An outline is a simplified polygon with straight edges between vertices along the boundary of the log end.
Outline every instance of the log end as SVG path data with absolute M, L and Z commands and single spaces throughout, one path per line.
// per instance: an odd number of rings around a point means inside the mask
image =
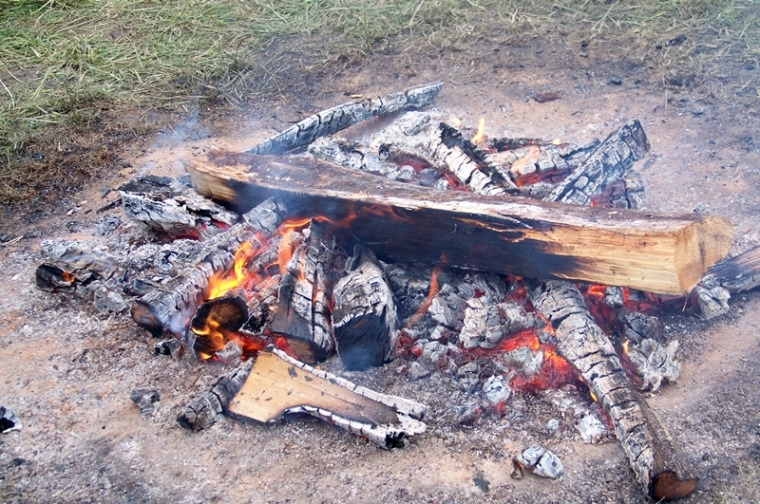
M 696 478 L 692 478 L 681 480 L 675 471 L 668 470 L 655 475 L 652 479 L 649 494 L 656 502 L 667 502 L 687 497 L 693 493 L 699 480 Z
M 682 294 L 687 294 L 693 289 L 712 265 L 726 256 L 733 240 L 733 223 L 727 218 L 716 216 L 705 216 L 684 230 L 683 234 L 676 251 L 676 265 Z

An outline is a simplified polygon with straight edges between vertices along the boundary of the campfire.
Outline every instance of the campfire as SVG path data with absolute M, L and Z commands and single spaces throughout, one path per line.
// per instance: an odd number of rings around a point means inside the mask
M 671 437 L 643 396 L 678 378 L 677 341 L 665 342 L 656 314 L 668 310 L 696 310 L 708 318 L 727 312 L 730 295 L 760 285 L 757 250 L 722 262 L 732 240 L 729 220 L 703 215 L 658 215 L 637 211 L 645 191 L 632 166 L 648 152 L 649 144 L 640 122 L 631 120 L 602 140 L 579 146 L 562 140 L 488 138 L 483 120 L 475 132 L 460 128 L 446 112 L 428 109 L 442 85 L 434 84 L 367 101 L 350 102 L 322 112 L 241 153 L 215 152 L 185 162 L 189 178 L 140 177 L 119 189 L 125 215 L 144 224 L 164 240 L 137 257 L 115 257 L 77 242 L 45 242 L 42 253 L 50 260 L 37 269 L 37 285 L 48 290 L 71 290 L 92 298 L 98 309 L 115 312 L 130 310 L 133 319 L 156 337 L 171 337 L 157 345 L 156 352 L 177 357 L 184 353 L 231 368 L 210 391 L 193 399 L 177 420 L 193 431 L 210 427 L 222 416 L 273 423 L 288 413 L 307 413 L 362 436 L 385 448 L 396 448 L 425 431 L 423 404 L 364 388 L 320 368 L 322 361 L 338 358 L 345 370 L 357 372 L 395 360 L 400 373 L 415 381 L 436 372 L 450 375 L 479 401 L 458 414 L 461 422 L 504 413 L 514 393 L 559 389 L 575 391 L 569 413 L 583 440 L 592 444 L 617 437 L 643 490 L 657 500 L 689 496 L 697 484 Z M 514 458 L 515 478 L 525 469 L 555 478 L 563 473 L 560 459 L 541 447 L 529 447 Z M 350 126 L 395 113 L 391 124 L 350 139 L 337 135 Z

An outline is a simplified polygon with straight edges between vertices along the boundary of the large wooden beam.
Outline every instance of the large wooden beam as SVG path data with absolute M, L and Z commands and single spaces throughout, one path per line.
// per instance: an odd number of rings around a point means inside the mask
M 572 279 L 668 294 L 682 294 L 691 290 L 710 266 L 726 254 L 732 239 L 732 222 L 722 217 L 693 215 L 667 216 L 641 212 L 604 209 L 449 191 L 442 191 L 390 181 L 309 158 L 285 158 L 214 152 L 205 160 L 185 164 L 200 194 L 239 205 L 242 211 L 270 196 L 282 198 L 293 213 L 307 218 L 320 214 L 341 224 L 343 230 L 367 244 L 382 258 L 446 263 L 452 266 L 537 278 Z

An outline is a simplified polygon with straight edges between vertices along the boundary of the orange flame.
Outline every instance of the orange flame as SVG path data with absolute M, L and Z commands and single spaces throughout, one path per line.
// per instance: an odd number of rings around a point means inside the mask
M 485 123 L 485 117 L 481 117 L 479 121 L 478 128 L 476 133 L 472 140 L 473 144 L 479 145 L 484 142 L 486 138 L 484 133 Z
M 256 254 L 252 245 L 245 241 L 236 252 L 234 258 L 234 263 L 232 271 L 218 272 L 214 273 L 209 280 L 209 291 L 207 297 L 208 300 L 217 298 L 234 288 L 242 285 L 246 278 L 245 266 Z
M 438 275 L 440 270 L 440 266 L 435 266 L 432 271 L 429 290 L 425 300 L 416 311 L 408 320 L 407 327 L 411 327 L 426 313 L 430 306 L 434 297 L 436 296 L 439 290 L 438 279 Z

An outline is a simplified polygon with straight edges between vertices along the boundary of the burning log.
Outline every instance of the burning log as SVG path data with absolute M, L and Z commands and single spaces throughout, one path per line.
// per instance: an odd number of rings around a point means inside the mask
M 547 317 L 555 331 L 558 352 L 577 369 L 592 392 L 612 419 L 616 434 L 637 478 L 652 498 L 659 500 L 685 497 L 695 490 L 697 479 L 682 479 L 686 471 L 686 465 L 679 450 L 675 446 L 671 437 L 639 392 L 632 386 L 625 373 L 610 340 L 593 320 L 586 307 L 580 291 L 569 282 L 548 281 L 531 288 L 530 298 L 536 309 Z
M 249 419 L 265 423 L 274 423 L 287 413 L 305 413 L 321 419 L 361 436 L 365 436 L 374 443 L 386 449 L 402 446 L 405 438 L 426 431 L 426 425 L 420 421 L 426 411 L 426 406 L 398 397 L 381 394 L 359 386 L 339 377 L 312 367 L 289 357 L 281 351 L 272 348 L 257 355 L 247 378 L 226 410 L 234 418 Z
M 596 149 L 583 164 L 553 190 L 545 200 L 583 205 L 590 205 L 592 197 L 601 193 L 606 187 L 614 182 L 624 179 L 634 162 L 642 158 L 649 151 L 649 142 L 638 119 L 626 124 L 608 136 Z
M 311 221 L 308 240 L 300 245 L 287 265 L 287 272 L 283 277 L 280 284 L 277 309 L 269 328 L 273 334 L 285 337 L 291 347 L 304 362 L 313 364 L 326 358 L 334 348 L 330 325 L 330 317 L 328 301 L 331 287 L 330 271 L 335 245 L 334 237 L 328 233 L 325 224 Z
M 244 222 L 235 225 L 224 233 L 214 236 L 203 244 L 205 250 L 201 261 L 189 268 L 187 272 L 178 276 L 132 303 L 131 315 L 134 320 L 157 337 L 167 332 L 183 334 L 197 307 L 209 287 L 209 280 L 215 272 L 227 271 L 233 267 L 236 252 L 243 243 L 249 243 L 255 252 L 264 246 L 263 237 L 270 235 L 282 221 L 285 215 L 285 208 L 280 200 L 268 199 L 244 215 Z
M 346 266 L 347 275 L 339 280 L 333 291 L 334 307 L 332 319 L 337 351 L 345 367 L 350 370 L 363 370 L 371 366 L 380 366 L 387 360 L 393 347 L 392 340 L 396 327 L 397 320 L 395 303 L 382 268 L 371 251 L 358 245 Z
M 200 192 L 223 201 L 255 201 L 274 195 L 285 200 L 297 215 L 309 217 L 322 214 L 334 222 L 347 222 L 345 232 L 369 245 L 381 258 L 438 263 L 444 253 L 450 266 L 539 278 L 575 279 L 596 283 L 625 286 L 659 293 L 682 294 L 691 290 L 709 266 L 725 255 L 731 243 L 732 227 L 726 218 L 696 215 L 666 216 L 501 197 L 494 197 L 451 191 L 435 191 L 428 188 L 388 181 L 379 186 L 374 176 L 310 159 L 287 159 L 216 152 L 205 163 L 197 162 L 186 166 Z
M 738 293 L 754 289 L 760 285 L 760 247 L 756 247 L 737 256 L 718 263 L 711 267 L 695 289 L 696 294 L 703 318 L 711 319 L 729 312 L 728 302 L 732 293 Z
M 359 102 L 348 102 L 315 114 L 261 143 L 244 151 L 250 154 L 268 154 L 273 155 L 282 154 L 309 145 L 317 138 L 335 133 L 364 120 L 405 110 L 423 107 L 431 103 L 436 97 L 442 86 L 440 82 L 433 84 L 412 88 L 405 91 Z

